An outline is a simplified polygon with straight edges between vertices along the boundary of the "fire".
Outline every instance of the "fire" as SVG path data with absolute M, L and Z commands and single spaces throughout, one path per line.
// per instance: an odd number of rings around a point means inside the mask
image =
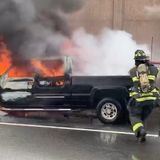
M 9 77 L 31 77 L 34 75 L 30 72 L 28 72 L 24 69 L 16 68 L 18 67 L 14 67 L 10 70 L 9 74 Z
M 31 62 L 34 67 L 39 69 L 42 73 L 44 77 L 51 76 L 56 76 L 54 77 L 59 76 L 63 76 L 64 74 L 64 67 L 61 63 L 60 67 L 57 63 L 57 67 L 58 68 L 54 69 L 55 68 L 54 66 L 52 70 L 51 67 L 48 67 L 39 60 L 33 59 L 32 58 Z M 47 61 L 46 62 L 47 64 Z M 49 62 L 48 63 L 49 65 Z
M 1 75 L 8 69 L 12 66 L 12 62 L 11 53 L 7 48 L 4 42 L 2 40 L 0 43 L 0 75 Z M 28 76 L 28 73 L 23 69 L 20 70 L 16 67 L 12 67 L 14 68 L 10 69 L 9 73 L 9 77 L 21 77 Z
M 9 72 L 9 77 L 29 77 L 33 76 L 34 72 L 38 70 L 42 75 L 43 76 L 63 76 L 64 74 L 64 65 L 60 63 L 56 62 L 48 61 L 43 61 L 43 62 L 39 60 L 33 59 L 31 59 L 29 64 L 33 66 L 26 67 L 24 62 L 24 66 L 17 66 L 19 65 L 13 66 L 12 63 L 11 52 L 8 50 L 6 44 L 2 41 L 0 41 L 0 75 L 1 75 L 6 72 L 6 70 L 12 66 L 12 67 Z
M 10 54 L 11 54 L 7 49 L 4 43 L 2 42 L 0 42 L 0 75 L 4 73 L 11 65 L 11 58 Z

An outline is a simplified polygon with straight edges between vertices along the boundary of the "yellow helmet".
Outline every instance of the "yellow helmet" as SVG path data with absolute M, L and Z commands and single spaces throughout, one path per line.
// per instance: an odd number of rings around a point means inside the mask
M 144 51 L 142 50 L 136 50 L 135 52 L 134 59 L 138 61 L 148 61 L 148 57 Z

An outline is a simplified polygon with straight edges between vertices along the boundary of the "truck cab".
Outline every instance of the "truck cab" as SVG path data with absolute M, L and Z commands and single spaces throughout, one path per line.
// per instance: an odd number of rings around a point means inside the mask
M 25 77 L 17 78 L 19 77 L 9 78 L 7 77 L 8 71 L 2 75 L 0 79 L 1 93 L 1 102 L 3 107 L 4 105 L 6 109 L 15 110 L 30 109 L 30 108 L 34 109 L 41 108 L 49 108 L 52 106 L 56 105 L 56 107 L 63 106 L 61 105 L 65 106 L 65 100 L 68 95 L 69 97 L 69 92 L 68 87 L 71 83 L 71 79 L 72 67 L 71 68 L 72 62 L 70 57 L 54 57 L 49 59 L 46 58 L 40 59 L 41 63 L 52 63 L 51 67 L 50 72 L 55 69 L 58 65 L 62 65 L 59 67 L 64 67 L 62 72 L 64 72 L 59 75 L 55 75 L 51 73 L 53 75 L 44 75 L 42 71 L 36 69 L 34 73 L 33 72 L 33 77 Z

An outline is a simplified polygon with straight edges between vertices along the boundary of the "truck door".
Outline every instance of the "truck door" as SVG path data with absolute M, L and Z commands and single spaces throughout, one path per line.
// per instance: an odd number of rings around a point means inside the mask
M 37 77 L 35 74 L 35 81 L 33 87 L 33 100 L 34 104 L 38 106 L 42 106 L 44 108 L 52 107 L 56 108 L 63 107 L 68 107 L 69 103 L 69 100 L 71 96 L 70 89 L 71 80 L 70 79 L 72 71 L 72 62 L 70 58 L 71 57 L 64 57 L 64 59 L 56 60 L 53 61 L 49 60 L 41 61 L 42 64 L 46 67 L 52 68 L 51 72 L 52 71 L 57 71 L 58 65 L 60 69 L 63 68 L 63 75 L 59 76 L 46 77 L 41 74 L 37 74 Z
M 68 90 L 68 85 L 65 80 L 64 77 L 56 77 L 52 78 L 42 78 L 40 79 L 36 82 L 35 83 L 33 87 L 33 99 L 32 104 L 38 106 L 36 107 L 51 108 L 68 107 L 68 103 L 67 99 L 70 97 L 69 88 Z

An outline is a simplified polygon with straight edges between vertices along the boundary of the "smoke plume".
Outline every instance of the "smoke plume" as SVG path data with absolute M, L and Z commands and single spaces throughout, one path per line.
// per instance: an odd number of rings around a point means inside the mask
M 133 58 L 135 50 L 140 49 L 144 49 L 148 54 L 149 52 L 146 45 L 139 45 L 133 40 L 132 35 L 123 31 L 114 31 L 106 29 L 96 36 L 85 32 L 85 30 L 81 29 L 74 32 L 70 31 L 70 29 L 66 19 L 66 14 L 74 12 L 81 8 L 84 0 L 0 0 L 0 36 L 2 36 L 8 47 L 11 51 L 13 64 L 20 65 L 24 65 L 24 60 L 33 58 L 38 57 L 46 56 L 65 55 L 67 54 L 73 57 L 74 67 L 74 73 L 84 75 L 105 75 L 128 74 L 129 68 L 133 66 L 134 62 Z M 72 42 L 72 46 L 71 46 L 62 50 L 62 46 L 67 39 Z M 147 8 L 149 13 L 153 12 L 153 8 Z
M 12 56 L 13 64 L 21 61 L 21 62 L 25 59 L 29 59 L 35 57 L 61 54 L 60 49 L 65 39 L 71 35 L 71 31 L 69 29 L 67 22 L 65 18 L 65 13 L 69 13 L 74 11 L 80 8 L 82 4 L 80 0 L 68 0 L 66 1 L 58 0 L 2 0 L 0 2 L 0 36 L 2 36 L 8 47 L 12 51 Z
M 89 75 L 127 75 L 130 68 L 133 67 L 134 63 L 134 52 L 138 49 L 143 49 L 149 55 L 149 51 L 146 45 L 140 45 L 135 42 L 132 37 L 132 35 L 124 31 L 115 31 L 107 29 L 105 29 L 97 36 L 87 33 L 86 33 L 84 29 L 80 29 L 80 30 L 75 31 L 72 38 L 72 42 L 74 47 L 70 47 L 66 50 L 65 48 L 65 54 L 67 54 L 73 57 L 74 67 L 74 74 Z

